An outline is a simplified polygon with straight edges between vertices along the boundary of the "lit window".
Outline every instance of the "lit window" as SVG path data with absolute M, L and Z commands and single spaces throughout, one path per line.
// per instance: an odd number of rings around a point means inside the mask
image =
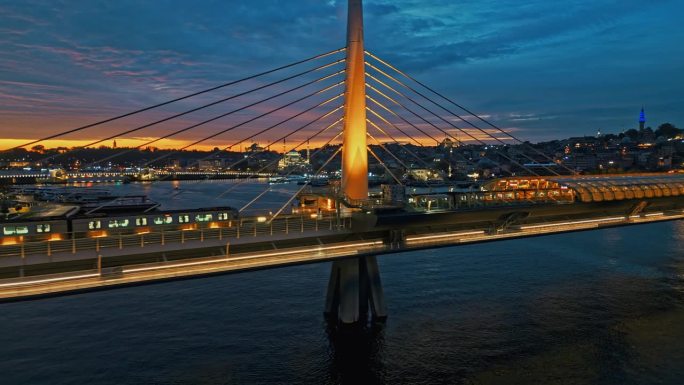
M 179 215 L 179 223 L 188 223 L 190 222 L 189 215 Z
M 16 228 L 13 226 L 7 226 L 3 227 L 3 234 L 6 235 L 14 235 L 16 232 Z
M 16 229 L 16 234 L 21 235 L 30 233 L 29 232 L 28 226 L 17 226 Z
M 100 229 L 101 227 L 101 221 L 97 220 L 99 221 L 90 221 L 89 224 L 89 229 L 93 230 L 94 229 Z
M 199 214 L 195 216 L 195 221 L 198 222 L 207 222 L 212 220 L 213 219 L 213 215 L 211 214 Z
M 229 214 L 227 213 L 219 213 L 218 216 L 218 220 L 228 220 L 229 218 Z
M 37 234 L 38 233 L 47 233 L 51 231 L 51 225 L 49 224 L 38 224 L 36 227 Z
M 143 217 L 141 218 L 136 218 L 136 226 L 146 226 L 147 224 L 147 218 Z
M 166 216 L 164 217 L 155 217 L 153 221 L 155 225 L 158 225 L 169 224 L 173 223 L 173 218 L 170 216 Z
M 109 229 L 110 228 L 127 227 L 129 224 L 129 220 L 127 219 L 122 219 L 120 220 L 110 220 L 108 224 Z

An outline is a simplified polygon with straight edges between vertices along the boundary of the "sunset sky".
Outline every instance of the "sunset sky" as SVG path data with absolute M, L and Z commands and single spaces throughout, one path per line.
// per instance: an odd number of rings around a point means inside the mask
M 365 0 L 366 48 L 422 81 L 523 138 L 534 141 L 594 134 L 598 129 L 609 134 L 637 126 L 638 110 L 644 105 L 649 125 L 667 122 L 684 127 L 684 30 L 681 26 L 684 3 L 680 0 L 590 0 L 572 1 L 525 0 L 511 1 L 480 0 Z M 190 93 L 344 46 L 346 22 L 346 1 L 299 0 L 205 1 L 158 0 L 154 1 L 119 0 L 115 1 L 13 0 L 0 2 L 0 129 L 2 149 L 24 142 Z M 81 145 L 278 79 L 343 57 L 339 54 L 315 62 L 97 128 L 85 130 L 45 145 Z M 118 146 L 137 145 L 343 68 L 341 64 L 263 91 L 117 139 Z M 294 96 L 277 99 L 155 144 L 160 147 L 180 147 L 317 90 L 314 84 Z M 246 125 L 191 148 L 226 147 L 256 132 L 343 91 L 340 86 L 322 95 L 282 110 L 272 117 Z M 318 108 L 285 125 L 236 146 L 267 143 L 341 104 L 341 98 L 324 107 Z M 287 140 L 293 144 L 335 119 L 339 113 Z M 331 85 L 343 79 L 339 75 L 321 84 Z

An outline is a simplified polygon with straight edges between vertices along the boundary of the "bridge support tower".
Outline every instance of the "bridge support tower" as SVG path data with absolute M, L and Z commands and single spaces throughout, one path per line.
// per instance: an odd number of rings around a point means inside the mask
M 349 200 L 366 200 L 368 196 L 368 164 L 367 141 L 366 108 L 365 55 L 364 45 L 362 0 L 348 0 L 348 8 L 345 107 L 342 158 L 342 173 L 341 192 Z M 370 256 L 333 262 L 328 289 L 325 313 L 330 317 L 335 317 L 343 324 L 367 322 L 369 305 L 374 319 L 386 318 L 386 311 L 376 256 Z
M 344 324 L 364 324 L 368 321 L 369 311 L 374 320 L 385 320 L 387 313 L 376 256 L 368 256 L 359 258 L 341 260 L 333 263 L 328 286 L 325 313 L 329 320 L 336 320 Z

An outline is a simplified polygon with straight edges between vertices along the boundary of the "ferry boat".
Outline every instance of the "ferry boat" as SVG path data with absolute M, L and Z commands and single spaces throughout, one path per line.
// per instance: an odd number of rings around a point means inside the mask
M 306 177 L 299 175 L 292 175 L 288 176 L 279 176 L 269 177 L 268 182 L 270 184 L 292 183 L 293 182 L 302 183 L 302 184 L 306 181 Z
M 68 174 L 62 169 L 52 169 L 48 171 L 48 175 L 44 177 L 36 177 L 36 183 L 41 184 L 64 184 L 68 183 L 69 179 Z

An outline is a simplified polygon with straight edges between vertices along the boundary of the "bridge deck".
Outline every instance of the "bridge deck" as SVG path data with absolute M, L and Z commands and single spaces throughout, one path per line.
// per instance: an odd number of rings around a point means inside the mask
M 516 226 L 500 231 L 489 232 L 485 229 L 472 229 L 468 231 L 433 233 L 429 228 L 409 234 L 399 239 L 378 232 L 356 233 L 356 238 L 350 241 L 325 243 L 325 238 L 317 238 L 320 244 L 301 247 L 293 247 L 210 257 L 131 265 L 124 265 L 49 275 L 13 278 L 0 280 L 0 300 L 16 300 L 81 291 L 94 290 L 141 283 L 202 276 L 315 262 L 368 255 L 376 255 L 436 247 L 460 245 L 595 229 L 684 219 L 684 213 L 681 209 L 630 216 L 612 216 L 570 221 L 543 222 Z

